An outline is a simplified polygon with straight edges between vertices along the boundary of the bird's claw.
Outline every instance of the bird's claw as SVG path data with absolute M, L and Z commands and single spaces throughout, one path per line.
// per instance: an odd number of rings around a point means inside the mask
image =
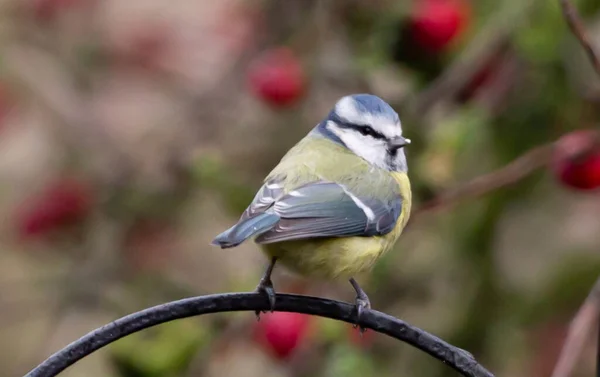
M 362 317 L 366 310 L 367 311 L 371 309 L 371 305 L 369 300 L 368 297 L 364 296 L 364 297 L 357 296 L 355 302 L 357 314 L 357 320 L 354 326 L 352 327 L 360 329 L 359 330 L 361 335 L 367 330 L 362 326 L 361 327 Z
M 266 295 L 269 301 L 270 307 L 270 312 L 274 311 L 276 299 L 276 293 L 274 289 L 272 281 L 269 279 L 261 279 L 261 280 L 256 289 L 256 293 L 261 293 Z M 260 319 L 261 311 L 256 311 L 255 313 L 258 321 Z M 267 311 L 262 311 L 265 313 Z

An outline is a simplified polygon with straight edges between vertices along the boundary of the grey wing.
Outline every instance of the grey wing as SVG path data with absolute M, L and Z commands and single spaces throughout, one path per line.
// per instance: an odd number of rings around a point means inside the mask
M 283 196 L 284 192 L 282 183 L 285 178 L 275 178 L 266 182 L 260 189 L 255 196 L 253 200 L 241 216 L 240 221 L 242 221 L 255 216 L 266 211 L 271 207 L 272 207 L 276 200 Z
M 256 242 L 265 243 L 321 237 L 340 237 L 384 235 L 390 232 L 394 227 L 402 209 L 402 199 L 399 195 L 388 199 L 380 199 L 356 196 L 341 185 L 336 183 L 322 181 L 308 184 L 300 187 L 274 200 L 267 211 L 279 216 L 280 220 L 274 228 L 257 237 Z

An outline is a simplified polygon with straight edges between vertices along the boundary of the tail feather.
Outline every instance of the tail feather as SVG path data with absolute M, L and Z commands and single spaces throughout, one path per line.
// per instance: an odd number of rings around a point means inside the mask
M 250 237 L 259 235 L 268 231 L 274 227 L 279 222 L 280 218 L 277 214 L 263 213 L 253 217 L 242 221 L 215 237 L 215 238 L 212 242 L 213 245 L 220 246 L 222 249 L 236 247 Z

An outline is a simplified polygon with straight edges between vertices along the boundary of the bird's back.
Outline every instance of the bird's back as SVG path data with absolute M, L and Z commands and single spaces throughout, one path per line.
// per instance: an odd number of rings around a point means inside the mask
M 402 193 L 396 178 L 389 172 L 370 165 L 366 161 L 340 145 L 319 135 L 309 134 L 291 149 L 287 153 L 276 167 L 270 172 L 265 181 L 277 178 L 283 178 L 284 193 L 291 191 L 304 184 L 320 180 L 330 181 L 344 185 L 348 190 L 359 196 L 368 195 L 385 198 L 394 196 Z M 351 170 L 353 175 L 343 174 Z M 373 185 L 373 181 L 379 184 Z

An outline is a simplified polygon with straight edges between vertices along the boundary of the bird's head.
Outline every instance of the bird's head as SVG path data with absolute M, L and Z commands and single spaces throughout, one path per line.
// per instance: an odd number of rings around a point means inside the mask
M 403 147 L 410 144 L 410 140 L 403 137 L 401 123 L 398 115 L 391 106 L 377 96 L 366 94 L 356 94 L 343 97 L 336 104 L 327 117 L 318 127 L 320 133 L 345 147 L 374 166 L 392 171 L 407 171 L 407 163 Z

